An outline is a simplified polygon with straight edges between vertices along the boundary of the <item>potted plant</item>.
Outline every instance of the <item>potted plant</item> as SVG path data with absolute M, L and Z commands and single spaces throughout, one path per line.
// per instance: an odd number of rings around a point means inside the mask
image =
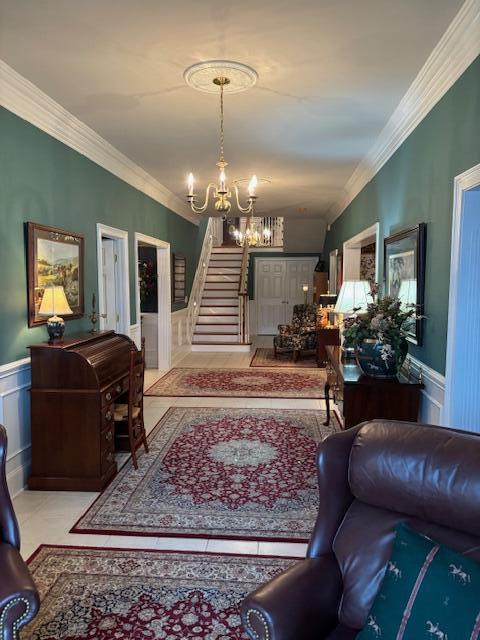
M 359 366 L 366 375 L 381 378 L 395 378 L 408 353 L 408 345 L 405 338 L 408 326 L 417 317 L 415 305 L 405 305 L 397 298 L 386 296 L 368 305 L 366 313 L 346 318 L 343 323 L 343 338 L 354 347 L 356 359 Z

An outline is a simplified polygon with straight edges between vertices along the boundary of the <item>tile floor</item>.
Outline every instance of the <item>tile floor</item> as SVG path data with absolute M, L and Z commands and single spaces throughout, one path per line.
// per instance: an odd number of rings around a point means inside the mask
M 199 538 L 161 538 L 133 536 L 74 534 L 68 533 L 73 524 L 95 499 L 98 494 L 89 492 L 25 491 L 15 496 L 14 505 L 21 531 L 23 557 L 28 558 L 41 543 L 86 546 L 99 546 L 166 549 L 273 555 L 304 556 L 307 545 L 296 543 L 272 543 L 268 542 L 211 540 Z M 323 400 L 294 399 L 202 398 L 145 397 L 144 406 L 146 429 L 150 431 L 170 406 L 203 406 L 222 407 L 323 409 L 325 404 Z M 248 367 L 255 348 L 261 346 L 271 346 L 272 337 L 257 338 L 252 348 L 252 353 L 187 353 L 174 365 L 185 367 Z M 146 389 L 157 379 L 166 372 L 155 370 L 147 370 L 145 380 Z

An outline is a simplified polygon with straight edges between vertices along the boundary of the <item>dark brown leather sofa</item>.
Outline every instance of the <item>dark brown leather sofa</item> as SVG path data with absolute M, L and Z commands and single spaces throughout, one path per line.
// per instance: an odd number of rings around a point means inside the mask
M 17 638 L 17 630 L 35 617 L 39 607 L 39 596 L 28 569 L 19 552 L 20 544 L 19 529 L 7 487 L 5 470 L 7 442 L 7 436 L 4 427 L 0 424 L 0 636 L 1 640 L 13 640 Z
M 351 640 L 364 625 L 382 579 L 392 546 L 395 526 L 401 521 L 440 542 L 480 561 L 480 438 L 476 435 L 425 425 L 387 421 L 372 421 L 331 436 L 320 445 L 317 458 L 320 494 L 319 513 L 306 558 L 248 596 L 242 606 L 242 621 L 251 638 L 255 640 Z

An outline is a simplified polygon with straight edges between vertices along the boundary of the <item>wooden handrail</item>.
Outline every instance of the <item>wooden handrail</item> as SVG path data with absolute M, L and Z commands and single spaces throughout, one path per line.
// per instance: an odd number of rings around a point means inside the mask
M 243 248 L 241 268 L 238 290 L 239 325 L 239 341 L 241 344 L 245 344 L 249 343 L 249 310 L 248 306 L 249 302 L 247 290 L 247 282 L 248 264 L 249 248 L 246 242 Z

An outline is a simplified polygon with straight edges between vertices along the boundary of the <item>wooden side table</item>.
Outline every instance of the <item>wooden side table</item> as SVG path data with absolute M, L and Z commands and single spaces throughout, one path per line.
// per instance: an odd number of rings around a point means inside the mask
M 364 421 L 376 419 L 386 419 L 416 422 L 418 417 L 421 390 L 425 387 L 419 380 L 411 376 L 407 377 L 401 374 L 395 379 L 381 379 L 365 376 L 354 360 L 342 363 L 340 355 L 340 347 L 326 346 L 326 351 L 328 359 L 326 367 L 327 371 L 327 381 L 325 385 L 325 393 L 327 418 L 325 424 L 329 425 L 331 410 L 331 400 L 335 403 L 337 416 L 344 429 L 352 427 Z
M 333 346 L 339 346 L 340 342 L 339 327 L 331 328 L 322 328 L 318 327 L 316 331 L 317 337 L 317 343 L 316 358 L 318 367 L 325 367 L 327 360 L 326 346 L 330 345 Z

